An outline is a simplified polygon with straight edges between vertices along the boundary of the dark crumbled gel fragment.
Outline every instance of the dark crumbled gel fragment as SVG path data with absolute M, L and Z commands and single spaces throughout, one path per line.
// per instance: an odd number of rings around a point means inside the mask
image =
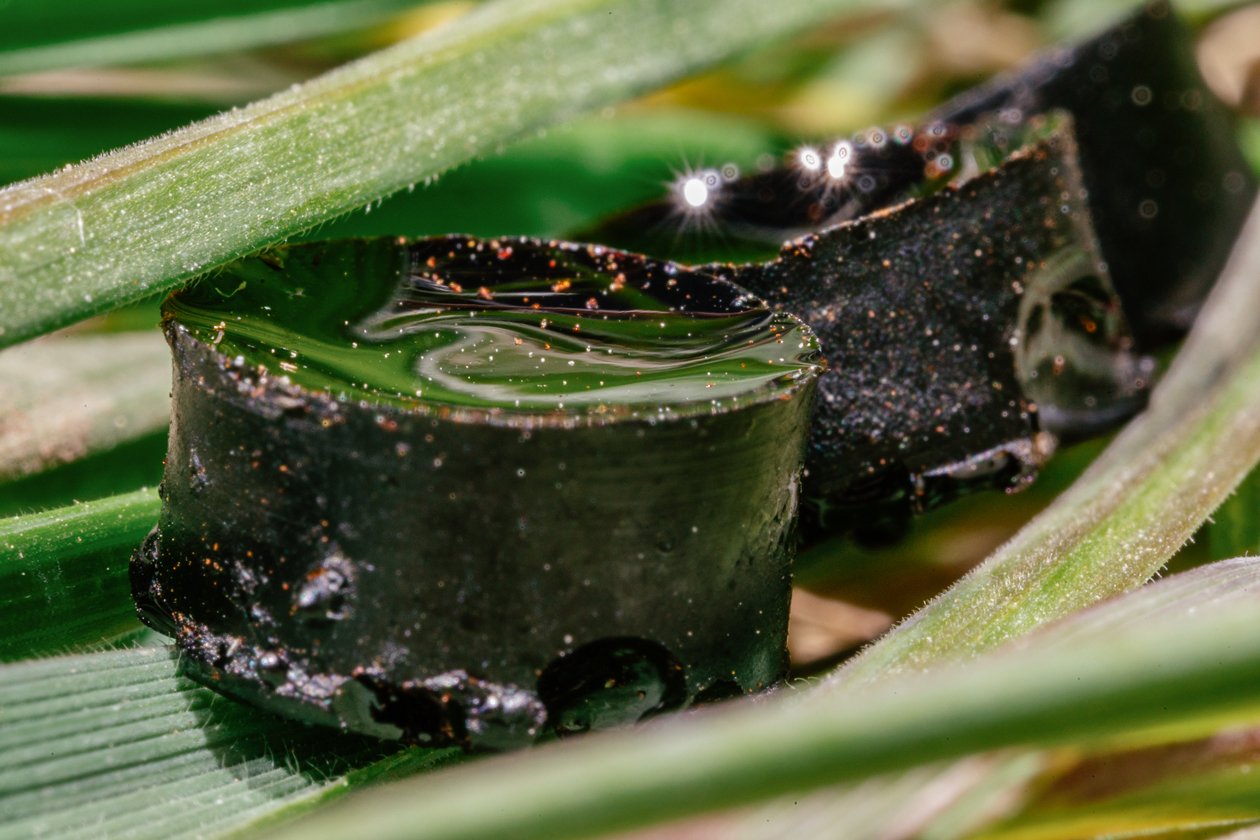
M 1015 154 L 1003 166 L 935 195 L 789 243 L 778 261 L 736 268 L 733 279 L 778 307 L 801 316 L 819 335 L 829 367 L 820 382 L 807 459 L 806 504 L 811 527 L 897 535 L 910 514 L 977 488 L 994 486 L 1014 490 L 1032 479 L 1055 442 L 1043 429 L 1059 432 L 1132 414 L 1143 402 L 1149 370 L 1133 356 L 1123 317 L 1090 227 L 1070 133 L 1065 129 Z

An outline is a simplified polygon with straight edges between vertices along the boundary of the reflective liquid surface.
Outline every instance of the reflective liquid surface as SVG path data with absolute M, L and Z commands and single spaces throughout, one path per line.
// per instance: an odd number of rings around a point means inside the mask
M 346 240 L 242 261 L 167 301 L 164 312 L 239 365 L 260 366 L 307 389 L 326 392 L 335 398 L 424 410 L 435 405 L 500 413 L 545 413 L 573 417 L 655 416 L 722 410 L 742 401 L 768 399 L 812 370 L 818 349 L 812 333 L 793 316 L 771 311 L 741 289 L 713 275 L 600 247 L 517 239 L 481 241 L 463 237 L 444 237 L 409 243 L 398 240 Z

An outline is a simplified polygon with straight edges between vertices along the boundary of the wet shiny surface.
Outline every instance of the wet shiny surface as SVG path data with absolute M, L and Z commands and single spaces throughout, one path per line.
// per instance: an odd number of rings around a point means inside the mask
M 293 384 L 343 400 L 362 400 L 419 411 L 452 407 L 508 414 L 538 412 L 576 419 L 716 410 L 769 394 L 807 371 L 816 346 L 810 333 L 793 319 L 767 310 L 743 291 L 706 274 L 598 247 L 515 239 L 488 240 L 442 237 L 408 244 L 331 243 L 237 265 L 168 300 L 166 313 L 226 356 L 289 378 Z M 319 277 L 355 272 L 353 296 Z

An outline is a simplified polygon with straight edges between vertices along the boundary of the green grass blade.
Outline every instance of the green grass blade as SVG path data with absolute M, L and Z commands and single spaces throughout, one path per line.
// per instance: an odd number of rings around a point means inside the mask
M 499 0 L 480 7 L 439 32 L 419 36 L 266 100 L 88 163 L 0 190 L 0 344 L 13 343 L 178 284 L 242 254 L 367 203 L 582 111 L 627 98 L 844 11 L 871 8 L 871 0 L 783 0 L 771 12 L 758 0 Z
M 168 648 L 146 648 L 0 666 L 0 838 L 126 837 L 157 840 L 218 836 L 285 807 L 302 809 L 383 777 L 413 773 L 454 757 L 454 751 L 410 749 L 402 752 L 369 739 L 344 735 L 332 729 L 304 727 L 232 702 L 178 675 L 174 654 Z
M 0 482 L 11 481 L 93 454 L 160 430 L 169 424 L 170 353 L 160 332 L 71 336 L 14 347 L 0 353 Z
M 984 830 L 979 836 L 994 840 L 1063 840 L 1080 837 L 1149 834 L 1232 822 L 1260 820 L 1260 775 L 1251 772 L 1256 756 L 1257 729 L 1229 729 L 1204 738 L 1182 740 L 1173 728 L 1158 735 L 1155 742 L 1079 756 L 1068 762 L 1047 762 L 1052 770 L 1033 785 L 1034 797 L 1018 814 Z M 1044 644 L 1069 652 L 1073 646 L 1139 626 L 1178 621 L 1200 610 L 1260 608 L 1260 561 L 1253 557 L 1222 561 L 1158 581 L 1121 598 L 1070 617 L 1030 640 L 1033 646 Z M 1192 737 L 1204 728 L 1203 721 L 1183 721 Z
M 140 629 L 131 598 L 127 570 L 129 556 L 156 522 L 160 504 L 155 490 L 145 490 L 48 512 L 0 521 L 0 661 L 10 661 L 37 654 L 54 652 L 78 645 L 92 644 Z
M 687 164 L 720 165 L 732 161 L 745 170 L 752 169 L 759 154 L 780 151 L 781 145 L 764 125 L 754 120 L 693 111 L 659 109 L 652 112 L 580 119 L 443 175 L 426 187 L 400 192 L 365 213 L 361 209 L 312 230 L 302 238 L 333 238 L 346 236 L 443 234 L 455 231 L 485 236 L 516 235 L 555 236 L 589 225 L 611 212 L 661 196 L 673 175 Z M 205 108 L 165 103 L 0 97 L 0 183 L 29 178 L 180 126 L 212 113 Z
M 363 795 L 270 834 L 272 840 L 335 838 L 359 834 L 385 840 L 409 838 L 576 837 L 757 801 L 771 795 L 801 790 L 1007 746 L 1046 746 L 1103 739 L 1191 720 L 1208 731 L 1228 719 L 1253 719 L 1260 711 L 1253 688 L 1260 677 L 1260 615 L 1256 608 L 1260 564 L 1252 562 L 1221 570 L 1233 590 L 1245 587 L 1245 597 L 1215 598 L 1212 594 L 1176 592 L 1166 610 L 1145 620 L 1094 614 L 1094 627 L 1072 635 L 1051 633 L 1025 646 L 924 675 L 909 675 L 816 704 L 779 703 L 665 720 L 645 731 L 589 738 L 393 786 Z M 1142 613 L 1139 597 L 1123 606 Z
M 1048 752 L 1008 750 L 983 754 L 870 778 L 861 782 L 824 787 L 810 792 L 796 792 L 735 818 L 727 817 L 734 824 L 728 833 L 742 840 L 814 840 L 909 840 L 959 840 L 1022 804 L 1025 788 L 1036 780 L 1051 762 Z M 657 829 L 668 837 L 668 827 Z
M 155 28 L 146 19 L 135 20 L 141 29 L 94 36 L 89 34 L 78 39 L 0 50 L 0 75 L 11 75 L 72 67 L 93 66 L 174 59 L 269 46 L 372 26 L 409 7 L 417 5 L 417 0 L 340 0 L 265 11 L 253 10 L 233 16 L 211 8 L 202 9 L 205 19 L 175 23 Z M 58 27 L 52 25 L 45 32 L 58 33 Z M 55 9 L 57 4 L 41 4 Z

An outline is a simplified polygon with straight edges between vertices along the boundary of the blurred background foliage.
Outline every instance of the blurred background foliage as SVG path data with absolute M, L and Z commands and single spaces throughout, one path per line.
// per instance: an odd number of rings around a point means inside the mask
M 961 0 L 852 14 L 640 99 L 574 120 L 307 232 L 303 238 L 451 233 L 564 237 L 613 212 L 660 195 L 677 174 L 691 167 L 730 163 L 753 171 L 797 144 L 905 120 L 1058 42 L 1088 36 L 1133 5 L 1115 0 Z M 417 33 L 443 26 L 476 6 L 473 2 L 230 0 L 159 4 L 144 0 L 82 5 L 75 15 L 56 14 L 41 0 L 0 0 L 0 183 L 21 181 L 257 99 Z M 871 549 L 836 539 L 798 557 L 797 585 L 818 597 L 800 596 L 793 607 L 793 652 L 798 674 L 811 674 L 835 663 L 909 614 L 989 555 L 1073 481 L 1107 443 L 1095 440 L 1058 451 L 1033 487 L 1015 496 L 984 492 L 920 518 L 904 542 Z M 991 826 L 983 837 L 1053 838 L 1152 832 L 1151 811 L 1191 789 L 1206 791 L 1169 837 L 1209 837 L 1260 817 L 1260 774 L 1247 775 L 1260 752 L 1252 735 L 1163 748 L 1164 753 L 1112 753 L 1033 768 L 1031 800 L 1021 813 Z M 166 431 L 150 425 L 105 448 L 0 483 L 0 518 L 155 486 L 161 477 Z M 1260 173 L 1260 9 L 1235 3 L 1193 0 L 1177 6 L 1198 33 L 1200 63 L 1212 88 L 1237 110 L 1239 141 Z M 1255 474 L 1169 566 L 1172 572 L 1260 549 L 1253 512 L 1260 508 L 1260 479 Z M 149 300 L 82 323 L 42 342 L 100 333 L 156 331 L 158 300 Z M 1095 790 L 1089 781 L 1101 774 L 1114 782 Z

